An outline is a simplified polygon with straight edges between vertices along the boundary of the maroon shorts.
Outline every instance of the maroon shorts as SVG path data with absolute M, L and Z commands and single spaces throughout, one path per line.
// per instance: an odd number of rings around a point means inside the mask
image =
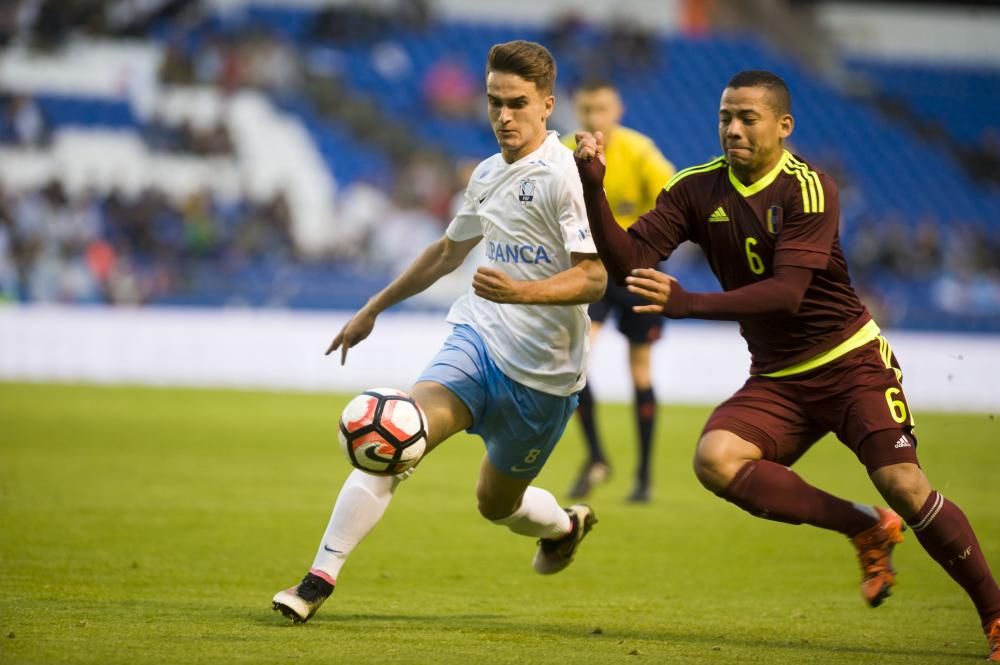
M 853 451 L 869 471 L 896 463 L 918 463 L 915 450 L 916 441 L 912 434 L 913 420 L 901 386 L 902 372 L 887 342 L 880 337 L 817 369 L 783 378 L 751 376 L 742 388 L 713 412 L 703 431 L 727 430 L 757 445 L 762 450 L 764 459 L 790 466 L 827 432 L 832 432 Z

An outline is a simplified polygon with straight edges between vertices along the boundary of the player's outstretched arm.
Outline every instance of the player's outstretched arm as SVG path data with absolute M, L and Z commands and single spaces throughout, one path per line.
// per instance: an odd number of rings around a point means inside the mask
M 637 313 L 658 313 L 671 318 L 696 318 L 716 320 L 741 320 L 767 316 L 790 316 L 797 312 L 812 279 L 812 270 L 800 267 L 782 266 L 775 269 L 775 274 L 767 279 L 723 293 L 695 293 L 686 291 L 674 277 L 652 269 L 636 269 L 626 280 L 628 291 L 649 301 L 649 305 L 637 305 L 632 308 Z
M 583 195 L 590 227 L 595 244 L 610 276 L 619 284 L 623 283 L 628 274 L 635 268 L 657 265 L 661 258 L 650 247 L 622 229 L 613 215 L 604 192 L 603 183 L 606 168 L 604 154 L 604 138 L 602 133 L 577 132 L 577 147 L 574 154 L 583 189 Z
M 595 254 L 572 254 L 573 267 L 545 279 L 529 281 L 515 280 L 501 270 L 489 267 L 480 267 L 473 279 L 473 287 L 476 294 L 483 298 L 497 303 L 563 305 L 585 304 L 597 301 L 603 296 L 607 283 L 607 273 L 601 261 Z
M 335 337 L 326 351 L 326 355 L 341 348 L 341 365 L 345 362 L 348 349 L 352 347 L 367 337 L 373 329 L 377 315 L 389 307 L 423 291 L 431 286 L 439 279 L 459 267 L 469 253 L 482 238 L 477 237 L 459 242 L 443 236 L 428 247 L 394 280 L 384 289 L 372 297 L 351 319 Z

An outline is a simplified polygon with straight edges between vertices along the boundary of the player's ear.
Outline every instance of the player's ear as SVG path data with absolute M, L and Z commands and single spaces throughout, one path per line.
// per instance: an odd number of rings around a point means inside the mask
M 546 120 L 550 116 L 554 109 L 555 99 L 553 95 L 549 95 L 544 101 L 543 105 L 543 109 L 542 120 Z
M 784 114 L 779 118 L 778 125 L 780 138 L 785 139 L 792 134 L 794 126 L 794 117 L 790 114 Z

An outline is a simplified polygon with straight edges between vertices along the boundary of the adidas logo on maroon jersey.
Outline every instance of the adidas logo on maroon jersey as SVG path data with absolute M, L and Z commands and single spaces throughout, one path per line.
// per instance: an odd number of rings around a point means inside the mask
M 708 221 L 711 222 L 729 222 L 730 219 L 724 210 L 721 205 L 709 216 Z

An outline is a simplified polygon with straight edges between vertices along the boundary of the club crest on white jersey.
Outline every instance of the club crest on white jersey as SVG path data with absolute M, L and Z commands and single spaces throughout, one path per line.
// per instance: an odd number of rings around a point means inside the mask
M 529 178 L 523 178 L 519 185 L 519 190 L 518 199 L 521 203 L 521 204 L 526 206 L 533 201 L 536 187 L 535 181 Z

